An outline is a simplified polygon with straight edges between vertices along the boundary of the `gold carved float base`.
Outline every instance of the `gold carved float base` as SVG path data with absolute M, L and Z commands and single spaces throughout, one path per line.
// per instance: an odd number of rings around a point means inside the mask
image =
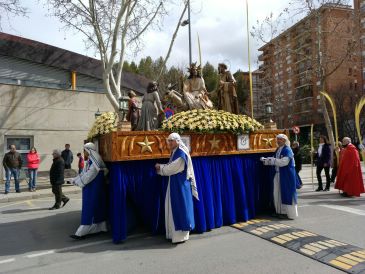
M 284 133 L 288 133 L 283 130 L 261 130 L 245 135 L 238 136 L 229 133 L 221 134 L 210 134 L 188 133 L 181 134 L 182 138 L 187 142 L 191 152 L 191 157 L 217 155 L 227 155 L 274 152 L 276 148 L 276 142 L 275 138 L 277 134 Z M 162 131 L 117 131 L 99 137 L 99 151 L 104 161 L 112 162 L 117 161 L 144 160 L 148 159 L 169 158 L 170 152 L 167 146 L 166 139 L 170 133 Z

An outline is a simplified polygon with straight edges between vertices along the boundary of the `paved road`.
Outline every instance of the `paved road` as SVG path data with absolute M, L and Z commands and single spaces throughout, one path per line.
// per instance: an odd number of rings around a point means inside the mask
M 164 236 L 154 236 L 141 232 L 135 234 L 123 244 L 113 245 L 109 235 L 102 235 L 82 241 L 75 241 L 68 237 L 77 229 L 80 218 L 81 199 L 79 194 L 73 194 L 70 203 L 66 207 L 56 211 L 48 211 L 47 208 L 54 203 L 51 198 L 45 198 L 0 204 L 0 273 L 145 273 L 288 273 L 343 273 L 338 270 L 257 237 L 230 227 L 225 227 L 206 233 L 192 236 L 189 242 L 175 246 L 165 241 Z M 309 178 L 304 175 L 310 170 L 304 170 L 303 175 L 305 186 L 300 191 L 299 206 L 300 218 L 294 221 L 286 221 L 287 224 L 344 242 L 365 248 L 365 197 L 350 199 L 340 197 L 336 191 L 317 193 L 312 191 Z

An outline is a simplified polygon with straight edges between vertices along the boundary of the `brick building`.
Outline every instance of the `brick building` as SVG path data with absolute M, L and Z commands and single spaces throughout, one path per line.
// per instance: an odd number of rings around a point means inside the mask
M 358 32 L 356 17 L 351 6 L 337 5 L 324 5 L 295 24 L 259 49 L 262 53 L 258 59 L 263 62 L 260 67 L 263 72 L 263 79 L 264 93 L 268 95 L 274 105 L 274 119 L 280 128 L 291 128 L 294 124 L 302 127 L 312 124 L 324 124 L 320 105 L 320 93 L 319 63 L 322 62 L 323 73 L 327 76 L 323 84 L 323 88 L 328 94 L 339 88 L 353 92 L 361 90 L 361 59 L 359 53 L 359 46 L 357 42 Z
M 256 70 L 252 72 L 252 78 L 253 100 L 253 106 L 254 118 L 259 121 L 263 121 L 265 118 L 265 104 L 269 101 L 267 96 L 264 92 L 263 87 L 263 72 L 260 70 Z M 242 72 L 241 75 L 245 83 L 244 85 L 248 87 L 248 91 L 249 93 L 249 72 Z M 248 115 L 251 115 L 251 101 L 249 96 L 246 102 L 245 107 L 244 107 Z

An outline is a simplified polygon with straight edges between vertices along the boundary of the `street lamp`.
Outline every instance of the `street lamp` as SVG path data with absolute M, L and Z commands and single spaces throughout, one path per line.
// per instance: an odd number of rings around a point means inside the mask
M 102 115 L 102 114 L 99 109 L 99 107 L 96 113 L 95 111 L 94 117 L 95 115 L 95 119 L 96 119 Z
M 265 104 L 265 112 L 266 114 L 269 118 L 269 122 L 272 122 L 272 119 L 271 118 L 273 114 L 273 104 L 269 102 Z
M 188 25 L 189 39 L 189 67 L 192 63 L 192 56 L 191 39 L 191 26 L 190 9 L 190 0 L 188 0 L 188 19 L 183 21 L 181 24 L 182 28 L 183 27 L 187 25 Z
M 276 123 L 272 121 L 273 109 L 273 104 L 269 102 L 265 104 L 265 113 L 267 117 L 268 115 L 268 122 L 264 125 L 266 129 L 270 129 L 273 130 L 277 129 Z
M 123 95 L 118 99 L 119 105 L 119 111 L 121 112 L 122 116 L 121 122 L 125 120 L 124 119 L 127 113 L 129 108 L 128 107 L 129 97 L 124 95 Z

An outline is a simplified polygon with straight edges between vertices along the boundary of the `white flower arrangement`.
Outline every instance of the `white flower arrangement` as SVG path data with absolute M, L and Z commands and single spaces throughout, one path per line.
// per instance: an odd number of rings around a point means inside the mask
M 257 121 L 245 115 L 238 115 L 220 110 L 197 110 L 193 110 L 177 113 L 168 119 L 164 120 L 162 125 L 162 129 L 168 131 L 172 131 L 181 133 L 185 131 L 205 133 L 223 133 L 230 132 L 238 135 L 251 132 L 257 130 L 262 129 L 264 126 Z
M 94 123 L 92 127 L 89 131 L 87 137 L 88 141 L 98 136 L 112 132 L 117 131 L 117 114 L 113 112 L 104 112 L 100 116 L 96 118 Z

